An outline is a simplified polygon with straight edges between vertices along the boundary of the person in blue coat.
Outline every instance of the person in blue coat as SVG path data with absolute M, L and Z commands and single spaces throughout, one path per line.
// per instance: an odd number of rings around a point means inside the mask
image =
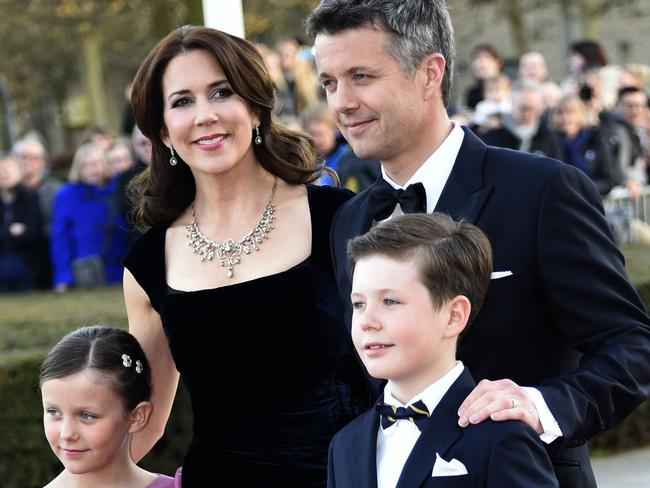
M 69 176 L 69 183 L 65 184 L 57 194 L 54 207 L 50 246 L 51 256 L 54 270 L 53 277 L 53 285 L 56 292 L 64 292 L 71 286 L 84 287 L 95 286 L 107 283 L 119 283 L 122 278 L 123 268 L 121 261 L 128 248 L 129 242 L 126 224 L 117 212 L 115 201 L 116 180 L 111 178 L 111 171 L 103 150 L 90 142 L 79 147 L 74 156 Z

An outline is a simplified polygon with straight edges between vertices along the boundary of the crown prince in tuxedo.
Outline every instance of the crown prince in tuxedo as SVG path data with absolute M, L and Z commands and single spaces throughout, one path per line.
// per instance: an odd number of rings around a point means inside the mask
M 408 211 L 439 211 L 475 224 L 488 235 L 494 251 L 492 279 L 483 308 L 458 350 L 458 356 L 480 383 L 460 406 L 458 423 L 463 426 L 486 420 L 520 420 L 531 426 L 546 444 L 561 487 L 596 487 L 585 442 L 599 432 L 617 424 L 650 395 L 650 320 L 624 269 L 624 264 L 605 221 L 599 194 L 589 178 L 578 169 L 547 158 L 486 146 L 470 132 L 450 122 L 445 107 L 449 102 L 454 54 L 453 30 L 444 0 L 323 0 L 308 19 L 308 30 L 315 36 L 316 64 L 328 103 L 340 129 L 359 158 L 382 162 L 382 178 L 340 208 L 332 227 L 333 258 L 341 297 L 350 316 L 350 276 L 345 247 L 348 239 L 368 231 L 374 223 Z
M 511 488 L 556 488 L 558 484 L 550 460 L 541 440 L 530 426 L 520 421 L 497 422 L 489 420 L 464 428 L 458 426 L 456 413 L 461 403 L 476 385 L 468 369 L 455 358 L 457 341 L 470 327 L 488 288 L 492 267 L 490 242 L 482 231 L 468 222 L 455 222 L 446 214 L 413 213 L 388 220 L 348 242 L 348 254 L 353 276 L 351 299 L 353 304 L 352 337 L 355 347 L 370 375 L 389 380 L 375 408 L 358 417 L 335 435 L 330 444 L 328 460 L 328 487 L 333 488 L 400 488 L 461 486 Z M 511 408 L 518 408 L 517 401 L 512 401 Z

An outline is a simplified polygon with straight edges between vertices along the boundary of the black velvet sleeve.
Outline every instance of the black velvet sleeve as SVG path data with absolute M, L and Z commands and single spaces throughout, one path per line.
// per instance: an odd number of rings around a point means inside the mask
M 123 261 L 124 266 L 128 269 L 149 297 L 151 303 L 155 310 L 160 314 L 160 301 L 166 287 L 164 247 L 166 228 L 155 227 L 150 229 L 133 243 Z

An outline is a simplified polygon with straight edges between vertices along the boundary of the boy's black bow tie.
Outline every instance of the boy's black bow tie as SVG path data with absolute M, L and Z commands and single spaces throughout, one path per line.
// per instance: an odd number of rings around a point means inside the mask
M 401 208 L 404 213 L 426 212 L 426 192 L 423 184 L 419 182 L 410 185 L 405 189 L 394 189 L 386 180 L 382 179 L 374 185 L 369 196 L 369 210 L 375 221 L 380 221 L 386 219 L 391 215 L 397 203 L 399 203 Z
M 426 405 L 423 401 L 419 400 L 408 407 L 398 407 L 384 403 L 379 403 L 375 405 L 375 410 L 381 414 L 381 424 L 383 430 L 393 425 L 397 420 L 406 419 L 415 423 L 421 431 L 421 422 L 427 419 L 430 415 L 430 414 Z

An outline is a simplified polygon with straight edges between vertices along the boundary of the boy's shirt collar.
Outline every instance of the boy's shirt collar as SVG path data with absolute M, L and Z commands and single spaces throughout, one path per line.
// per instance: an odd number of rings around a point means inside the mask
M 464 370 L 464 366 L 461 361 L 457 361 L 454 367 L 442 377 L 430 385 L 421 392 L 416 395 L 405 404 L 393 397 L 390 380 L 384 387 L 384 402 L 398 407 L 407 407 L 419 400 L 423 401 L 427 407 L 429 412 L 433 413 L 438 404 L 452 385 L 460 376 Z

